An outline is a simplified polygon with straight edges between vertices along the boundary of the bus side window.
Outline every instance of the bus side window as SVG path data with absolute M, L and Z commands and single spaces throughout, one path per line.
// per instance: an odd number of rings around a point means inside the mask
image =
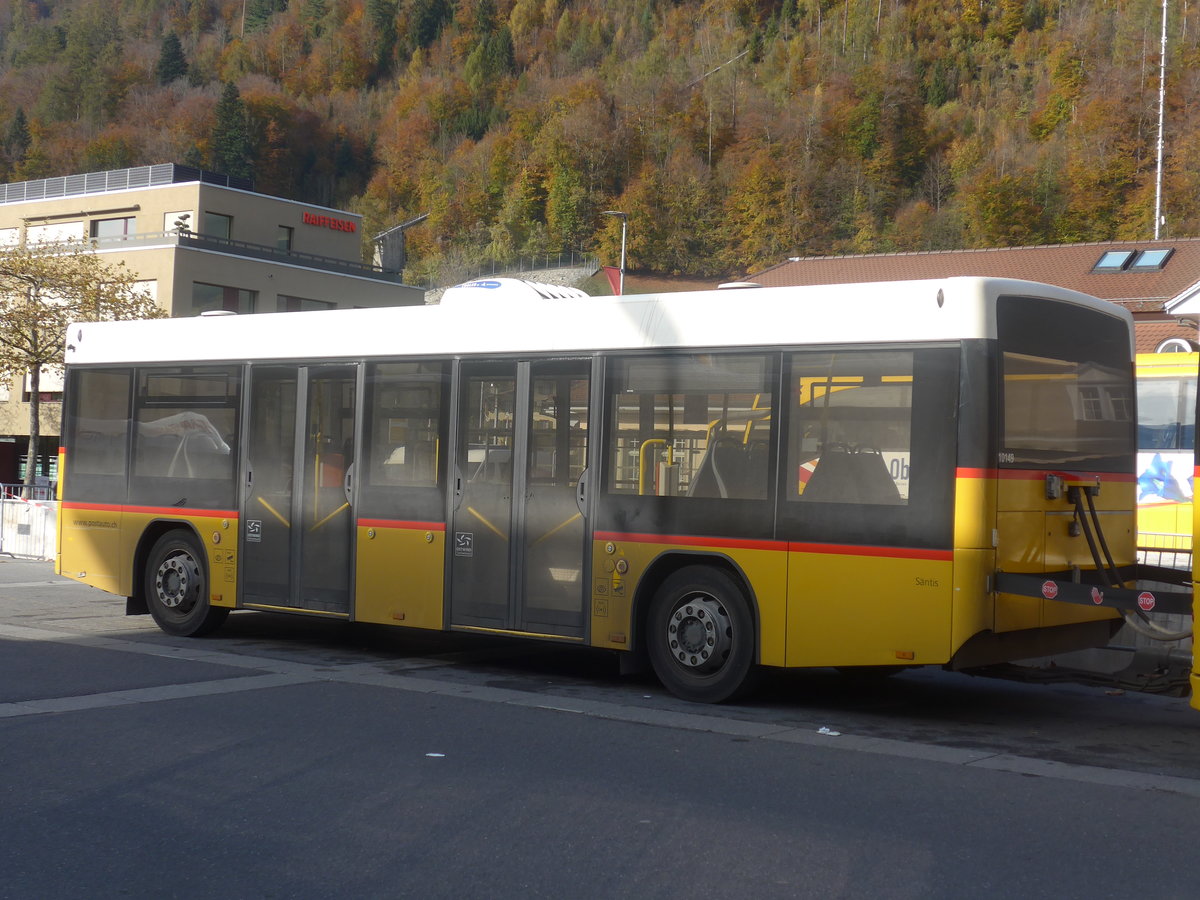
M 765 499 L 770 477 L 768 462 L 772 418 L 771 365 L 764 354 L 677 354 L 617 360 L 613 390 L 613 425 L 609 437 L 609 492 L 630 494 L 717 499 Z
M 802 352 L 792 356 L 792 423 L 788 451 L 789 499 L 810 503 L 830 502 L 872 505 L 902 505 L 908 503 L 911 466 L 911 440 L 913 353 L 908 351 Z
M 241 379 L 239 369 L 230 367 L 187 367 L 155 370 L 139 370 L 134 418 L 132 496 L 141 502 L 171 504 L 183 497 L 196 506 L 227 507 L 234 503 L 236 436 Z M 211 488 L 199 489 L 192 484 L 200 480 L 212 483 Z
M 439 440 L 443 400 L 443 367 L 440 363 L 382 363 L 370 367 L 368 377 L 368 406 L 370 418 L 366 455 L 369 483 L 376 486 L 432 487 L 438 485 L 441 448 Z
M 126 443 L 129 423 L 129 389 L 131 378 L 130 370 L 116 371 L 81 370 L 74 373 L 71 392 L 72 413 L 69 446 L 70 454 L 68 463 L 72 476 L 118 476 L 124 480 Z

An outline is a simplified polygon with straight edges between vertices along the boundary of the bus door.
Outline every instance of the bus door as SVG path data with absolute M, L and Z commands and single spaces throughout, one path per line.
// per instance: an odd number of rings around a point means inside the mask
M 248 454 L 243 507 L 242 596 L 244 606 L 298 609 L 341 615 L 350 614 L 353 526 L 351 496 L 354 450 L 356 368 L 342 365 L 320 366 L 264 366 L 251 369 Z
M 585 524 L 583 498 L 587 453 L 590 361 L 569 360 L 502 363 L 463 363 L 461 369 L 449 552 L 451 624 L 577 637 L 583 636 L 585 592 Z

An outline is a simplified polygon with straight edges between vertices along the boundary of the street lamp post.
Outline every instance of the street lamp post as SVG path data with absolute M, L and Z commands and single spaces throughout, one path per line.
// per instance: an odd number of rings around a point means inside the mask
M 626 243 L 627 221 L 627 214 L 620 211 L 611 210 L 602 212 L 603 215 L 619 218 L 621 222 L 621 251 L 619 273 L 619 285 L 618 294 L 623 296 L 624 290 L 624 278 L 626 263 Z

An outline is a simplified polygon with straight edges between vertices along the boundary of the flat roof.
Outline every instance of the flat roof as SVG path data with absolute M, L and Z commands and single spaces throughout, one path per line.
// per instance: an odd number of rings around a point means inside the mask
M 0 204 L 23 202 L 109 192 L 178 183 L 201 182 L 253 192 L 252 180 L 210 172 L 197 168 L 172 164 L 154 165 L 48 178 L 4 184 L 0 184 Z

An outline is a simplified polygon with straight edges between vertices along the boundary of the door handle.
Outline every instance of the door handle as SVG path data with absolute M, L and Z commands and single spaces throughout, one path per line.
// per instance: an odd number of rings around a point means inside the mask
M 456 465 L 454 472 L 453 510 L 458 509 L 462 502 L 464 490 L 464 480 L 461 472 Z
M 578 479 L 576 487 L 576 498 L 577 507 L 582 515 L 587 515 L 586 504 L 587 506 L 587 488 L 588 470 L 585 468 Z
M 347 503 L 352 504 L 354 464 L 352 463 L 347 469 L 344 478 L 343 488 Z

